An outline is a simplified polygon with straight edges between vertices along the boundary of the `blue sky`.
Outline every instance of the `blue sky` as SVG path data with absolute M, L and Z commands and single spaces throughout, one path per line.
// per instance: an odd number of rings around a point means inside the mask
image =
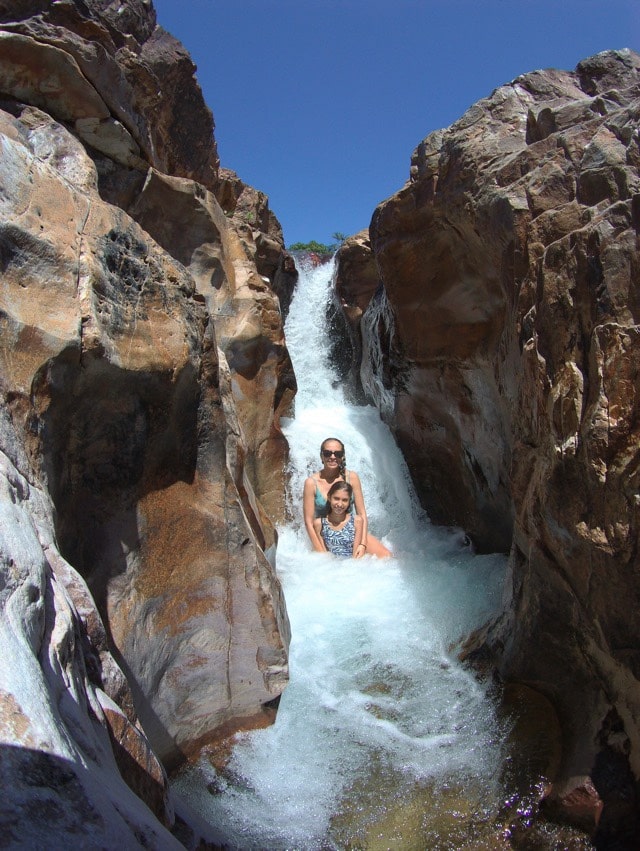
M 455 121 L 470 105 L 524 72 L 551 67 L 573 70 L 581 59 L 603 50 L 628 47 L 640 52 L 640 0 L 154 0 L 159 23 L 185 45 L 198 69 L 196 74 L 216 123 L 216 136 L 221 164 L 269 196 L 270 206 L 283 226 L 286 244 L 314 239 L 329 244 L 335 231 L 350 234 L 368 226 L 376 205 L 402 187 L 408 177 L 411 152 L 426 135 Z

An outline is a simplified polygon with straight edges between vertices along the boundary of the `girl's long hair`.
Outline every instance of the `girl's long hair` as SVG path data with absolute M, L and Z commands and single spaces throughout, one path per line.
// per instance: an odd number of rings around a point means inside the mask
M 342 449 L 343 453 L 343 458 L 339 462 L 339 469 L 342 476 L 344 479 L 346 476 L 346 452 L 344 443 L 338 438 L 329 437 L 324 440 L 321 445 L 320 450 L 320 454 L 322 459 L 322 452 L 327 442 L 334 441 L 339 443 Z

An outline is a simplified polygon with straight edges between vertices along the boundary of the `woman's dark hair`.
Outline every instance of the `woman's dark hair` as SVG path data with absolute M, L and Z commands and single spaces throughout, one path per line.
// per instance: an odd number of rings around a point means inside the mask
M 320 451 L 321 459 L 322 457 L 322 452 L 327 442 L 335 441 L 339 443 L 341 447 L 343 452 L 343 456 L 339 463 L 340 474 L 345 477 L 346 465 L 346 452 L 344 443 L 340 439 L 332 437 L 324 439 L 321 444 Z
M 330 488 L 327 494 L 327 506 L 329 503 L 329 501 L 332 495 L 340 491 L 346 491 L 349 495 L 350 500 L 353 495 L 353 490 L 352 485 L 344 481 L 336 481 Z

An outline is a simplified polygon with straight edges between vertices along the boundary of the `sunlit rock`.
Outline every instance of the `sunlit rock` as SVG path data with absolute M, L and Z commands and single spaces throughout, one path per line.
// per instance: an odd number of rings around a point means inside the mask
M 368 230 L 364 230 L 353 236 L 347 238 L 341 246 L 338 252 L 338 268 L 336 278 L 336 291 L 339 298 L 345 305 L 346 312 L 351 321 L 359 319 L 381 284 L 379 275 L 370 243 Z
M 173 847 L 174 811 L 163 768 L 173 766 L 230 730 L 268 723 L 287 681 L 289 628 L 281 587 L 273 569 L 274 521 L 282 517 L 287 446 L 278 424 L 295 391 L 275 282 L 284 294 L 296 274 L 286 263 L 281 231 L 265 196 L 235 180 L 236 214 L 223 209 L 212 117 L 193 78 L 194 66 L 184 48 L 156 25 L 154 9 L 144 0 L 125 4 L 5 3 L 0 11 L 0 255 L 3 281 L 0 296 L 0 448 L 7 463 L 0 508 L 3 512 L 1 559 L 6 591 L 0 625 L 6 632 L 7 664 L 0 724 L 4 730 L 3 786 L 24 774 L 2 828 L 29 821 L 25 814 L 38 798 L 28 772 L 43 770 L 42 801 L 51 792 L 52 809 L 68 806 L 58 837 L 93 829 L 103 847 L 130 846 Z M 55 785 L 54 768 L 63 770 L 69 803 Z
M 142 159 L 128 162 L 143 169 L 150 165 L 166 172 L 195 179 L 212 188 L 217 178 L 218 160 L 213 134 L 213 119 L 200 90 L 193 82 L 194 66 L 185 48 L 169 34 L 155 25 L 155 10 L 142 0 L 119 5 L 92 3 L 83 8 L 71 3 L 34 4 L 30 17 L 23 4 L 5 3 L 0 13 L 3 29 L 3 63 L 0 72 L 0 92 L 42 108 L 59 120 L 98 119 L 103 122 L 102 128 L 76 125 L 79 136 L 90 133 L 85 140 L 101 151 L 118 122 L 121 134 L 128 133 L 142 151 Z M 102 136 L 105 143 L 94 144 Z
M 7 182 L 14 190 L 5 198 L 3 240 L 5 262 L 3 374 L 6 391 L 12 393 L 14 420 L 30 437 L 33 463 L 46 480 L 57 509 L 57 532 L 64 554 L 84 574 L 107 618 L 110 634 L 137 683 L 141 717 L 150 698 L 153 709 L 146 723 L 158 728 L 152 737 L 164 756 L 205 735 L 236 712 L 244 718 L 280 692 L 257 666 L 253 682 L 246 663 L 241 661 L 243 693 L 249 688 L 249 698 L 219 693 L 219 683 L 226 680 L 234 613 L 229 610 L 230 555 L 237 549 L 242 579 L 235 596 L 238 622 L 250 623 L 251 595 L 241 604 L 249 562 L 253 562 L 259 599 L 272 595 L 267 577 L 271 571 L 259 550 L 273 542 L 266 514 L 259 509 L 248 478 L 242 409 L 236 413 L 233 373 L 229 372 L 221 393 L 214 331 L 189 275 L 123 212 L 101 202 L 95 193 L 63 183 L 49 165 L 37 163 L 26 139 L 5 137 Z M 175 690 L 192 695 L 178 710 L 168 694 Z M 199 680 L 203 706 L 199 708 L 197 683 L 181 682 L 189 671 Z M 276 639 L 282 670 L 286 665 L 285 645 Z M 254 662 L 260 638 L 245 647 Z M 167 636 L 163 610 L 168 607 L 171 629 Z M 206 679 L 195 673 L 204 665 L 211 671 Z M 276 620 L 267 634 L 279 635 Z M 259 612 L 259 633 L 267 613 Z M 6 117 L 14 131 L 23 128 Z

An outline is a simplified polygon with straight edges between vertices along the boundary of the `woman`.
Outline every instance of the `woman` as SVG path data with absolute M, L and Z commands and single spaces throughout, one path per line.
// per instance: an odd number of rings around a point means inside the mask
M 353 490 L 351 484 L 338 479 L 329 490 L 327 500 L 328 509 L 327 514 L 314 518 L 314 529 L 323 542 L 326 550 L 338 557 L 357 557 L 356 553 L 363 547 L 362 538 L 363 522 L 362 517 L 351 512 Z
M 346 469 L 345 446 L 340 440 L 333 438 L 326 438 L 321 445 L 320 454 L 323 465 L 322 469 L 306 479 L 303 492 L 303 509 L 305 526 L 314 550 L 320 552 L 326 551 L 323 540 L 314 527 L 314 519 L 326 513 L 328 492 L 332 485 L 339 480 L 348 482 L 353 490 L 352 511 L 362 518 L 362 542 L 356 549 L 354 557 L 359 558 L 367 554 L 382 558 L 391 556 L 391 552 L 376 538 L 368 532 L 368 524 L 360 480 L 356 472 Z

